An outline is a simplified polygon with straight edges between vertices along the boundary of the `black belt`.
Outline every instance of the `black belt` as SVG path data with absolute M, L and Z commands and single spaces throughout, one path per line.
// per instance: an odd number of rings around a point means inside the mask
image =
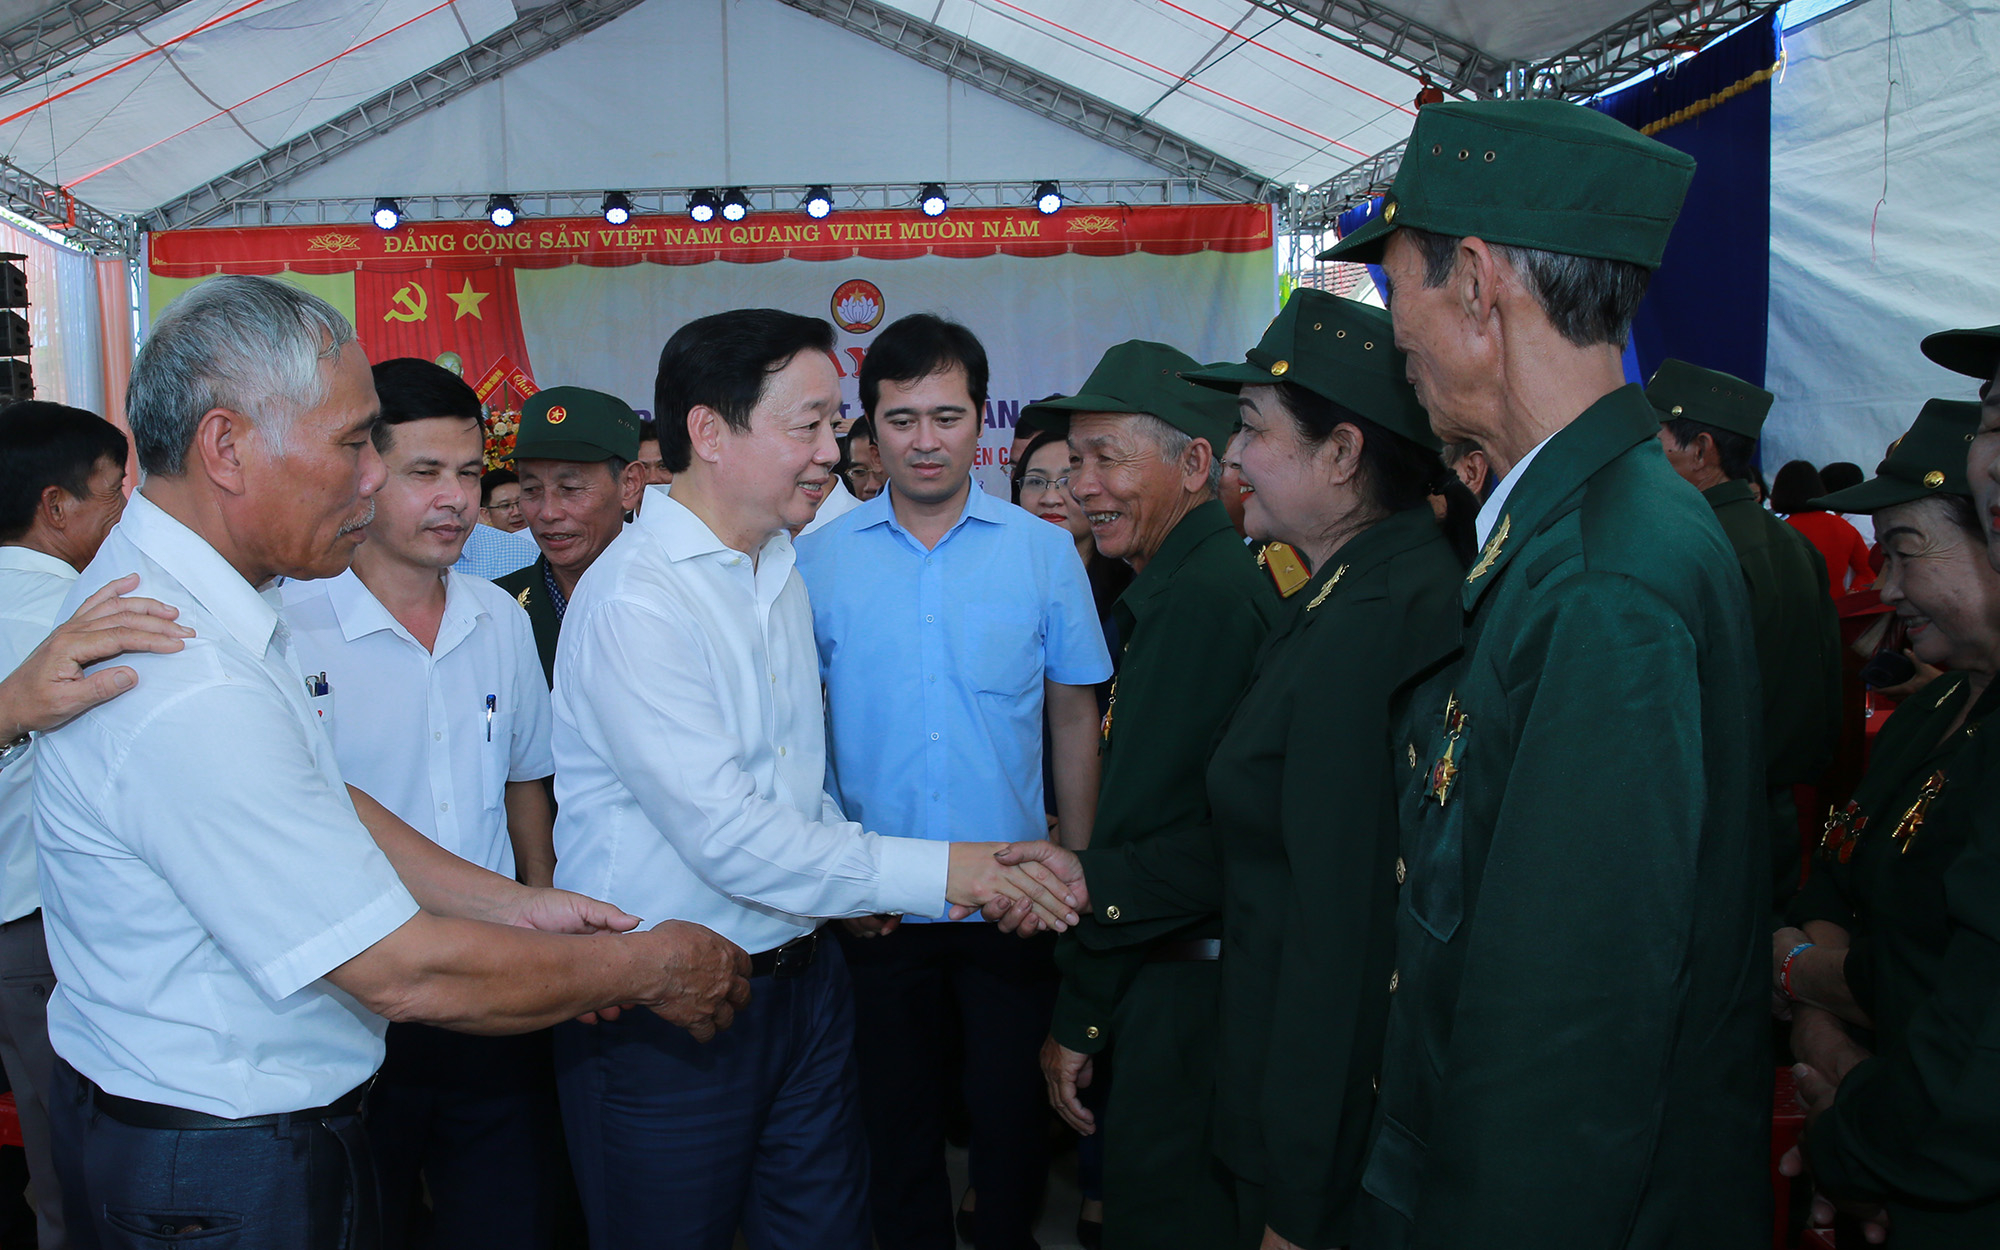
M 285 1120 L 306 1121 L 357 1115 L 374 1078 L 370 1078 L 341 1097 L 324 1106 L 283 1113 L 236 1118 L 221 1117 L 182 1108 L 112 1095 L 79 1073 L 79 1077 L 89 1089 L 96 1108 L 127 1126 L 159 1130 L 203 1130 L 271 1127 Z
M 1163 943 L 1148 950 L 1146 962 L 1153 963 L 1166 962 L 1211 961 L 1220 960 L 1222 953 L 1222 940 L 1217 938 L 1204 939 L 1189 939 Z
M 820 932 L 816 929 L 775 948 L 751 956 L 751 978 L 765 977 L 788 978 L 800 976 L 814 965 Z

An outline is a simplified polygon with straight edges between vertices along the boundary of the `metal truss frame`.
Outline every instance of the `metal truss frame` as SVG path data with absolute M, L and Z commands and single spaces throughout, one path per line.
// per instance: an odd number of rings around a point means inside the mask
M 12 90 L 35 79 L 57 65 L 139 27 L 179 7 L 183 0 L 62 0 L 0 31 L 0 91 Z
M 254 199 L 353 148 L 618 17 L 636 6 L 641 0 L 560 0 L 532 11 L 501 30 L 432 67 L 387 89 L 351 110 L 145 213 L 140 221 L 148 229 L 183 228 L 211 224 L 230 216 L 234 202 Z
M 1027 65 L 878 0 L 782 0 L 786 4 L 891 49 L 940 72 L 1145 161 L 1178 178 L 1191 179 L 1209 194 L 1224 199 L 1264 202 L 1274 194 L 1274 184 L 1265 176 L 1110 102 L 1053 79 Z
M 331 197 L 233 201 L 222 224 L 236 226 L 352 224 L 369 222 L 376 198 Z M 698 190 L 742 190 L 753 214 L 800 212 L 809 187 L 793 184 L 744 187 L 673 187 L 624 190 L 634 215 L 685 215 L 688 197 Z M 1164 179 L 1068 181 L 1060 183 L 1066 204 L 1081 206 L 1124 204 L 1149 205 L 1198 202 L 1202 190 L 1193 179 Z M 599 216 L 606 189 L 510 193 L 524 226 L 540 219 Z M 916 209 L 920 187 L 913 182 L 834 186 L 831 190 L 835 212 Z M 486 195 L 418 195 L 393 197 L 406 223 L 477 220 L 486 214 Z M 952 209 L 1025 207 L 1032 204 L 1037 181 L 944 183 Z
M 1510 66 L 1464 41 L 1416 21 L 1372 0 L 1248 0 L 1252 5 L 1323 36 L 1348 49 L 1417 78 L 1423 78 L 1452 95 L 1491 95 L 1499 92 Z
M 31 174 L 0 158 L 0 198 L 12 212 L 64 237 L 71 245 L 85 251 L 105 255 L 133 255 L 138 242 L 134 222 L 105 213 L 76 198 L 58 186 Z
M 1578 100 L 1591 98 L 1644 71 L 1664 63 L 1781 6 L 1783 0 L 1660 0 L 1555 56 L 1525 68 L 1525 81 L 1517 81 L 1513 94 L 1557 97 Z

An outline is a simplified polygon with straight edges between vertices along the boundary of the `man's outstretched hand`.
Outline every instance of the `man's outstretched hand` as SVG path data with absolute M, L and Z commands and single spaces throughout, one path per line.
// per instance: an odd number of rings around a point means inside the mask
M 1038 927 L 1062 931 L 1077 923 L 1087 901 L 1080 867 L 1072 854 L 1048 843 L 1009 844 L 960 842 L 951 844 L 946 894 L 951 920 L 963 919 L 977 912 L 999 923 L 1003 931 L 1033 933 Z M 1004 858 L 1018 846 L 1046 847 L 1064 860 L 1025 854 L 1013 859 Z
M 46 732 L 131 688 L 138 680 L 134 669 L 120 665 L 87 675 L 85 668 L 126 652 L 178 652 L 195 631 L 177 623 L 178 609 L 151 599 L 119 597 L 140 585 L 138 575 L 128 575 L 102 587 L 83 602 L 69 620 L 59 626 L 0 683 L 0 742 L 10 741 L 27 732 Z
M 1089 911 L 1089 896 L 1083 868 L 1076 854 L 1051 841 L 1033 840 L 1006 844 L 994 853 L 996 861 L 1004 866 L 1037 866 L 1047 870 L 1059 882 L 1067 897 L 1075 899 L 1075 911 Z M 1024 938 L 1051 927 L 1042 915 L 1034 909 L 1015 903 L 995 903 L 981 910 L 986 918 L 995 922 L 1003 932 L 1017 933 Z

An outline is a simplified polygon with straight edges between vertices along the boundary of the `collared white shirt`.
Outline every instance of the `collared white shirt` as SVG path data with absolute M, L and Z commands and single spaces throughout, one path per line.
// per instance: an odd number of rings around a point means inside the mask
M 434 648 L 424 648 L 351 570 L 327 581 L 287 583 L 283 593 L 284 611 L 301 671 L 326 675 L 329 693 L 317 700 L 343 777 L 442 847 L 503 877 L 516 875 L 504 801 L 507 782 L 545 779 L 554 772 L 550 744 L 550 701 L 527 613 L 507 594 L 483 578 L 445 574 L 446 604 Z
M 817 918 L 887 913 L 937 914 L 944 906 L 949 844 L 881 836 L 845 819 L 824 789 L 826 731 L 811 611 L 787 534 L 773 534 L 756 559 L 727 547 L 696 515 L 670 496 L 656 495 L 582 578 L 569 604 L 555 664 L 556 883 L 611 902 L 652 924 L 675 918 L 701 923 L 753 953 L 773 948 L 814 928 Z
M 1533 460 L 1555 435 L 1551 434 L 1528 451 L 1497 484 L 1476 515 L 1475 522 L 1476 546 L 1483 548 L 1504 509 L 1511 492 Z
M 78 573 L 66 560 L 23 546 L 0 546 L 0 677 L 13 672 L 63 618 L 62 603 Z M 26 916 L 40 906 L 34 846 L 33 797 L 34 758 L 39 747 L 31 743 L 0 772 L 0 923 Z
M 862 501 L 855 496 L 838 475 L 833 475 L 828 494 L 818 510 L 813 520 L 801 529 L 800 538 L 812 534 L 862 505 Z M 978 490 L 976 482 L 973 489 Z
M 74 585 L 61 612 L 124 573 L 140 574 L 138 593 L 172 605 L 195 634 L 179 653 L 118 656 L 138 673 L 136 687 L 46 735 L 38 745 L 35 803 L 46 931 L 58 986 L 47 1007 L 54 1051 L 110 1093 L 233 1118 L 321 1106 L 360 1084 L 381 1064 L 386 1023 L 321 978 L 415 916 L 417 905 L 356 815 L 277 611 L 208 542 L 137 493 L 98 554 Z

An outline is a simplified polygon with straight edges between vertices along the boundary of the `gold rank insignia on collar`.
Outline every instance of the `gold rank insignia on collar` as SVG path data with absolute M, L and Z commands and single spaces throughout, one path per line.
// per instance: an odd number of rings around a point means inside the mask
M 517 603 L 524 609 L 528 608 L 531 590 L 528 588 L 523 588 L 516 597 Z
M 1498 526 L 1487 542 L 1478 561 L 1467 576 L 1467 583 L 1477 580 L 1490 570 L 1497 559 L 1512 527 L 1510 516 L 1503 515 Z
M 1323 603 L 1341 579 L 1349 566 L 1344 564 L 1337 567 L 1333 574 L 1307 605 L 1306 611 L 1311 612 Z
M 1256 561 L 1272 579 L 1281 598 L 1290 598 L 1309 583 L 1311 575 L 1294 548 L 1282 542 L 1273 541 L 1258 548 Z

